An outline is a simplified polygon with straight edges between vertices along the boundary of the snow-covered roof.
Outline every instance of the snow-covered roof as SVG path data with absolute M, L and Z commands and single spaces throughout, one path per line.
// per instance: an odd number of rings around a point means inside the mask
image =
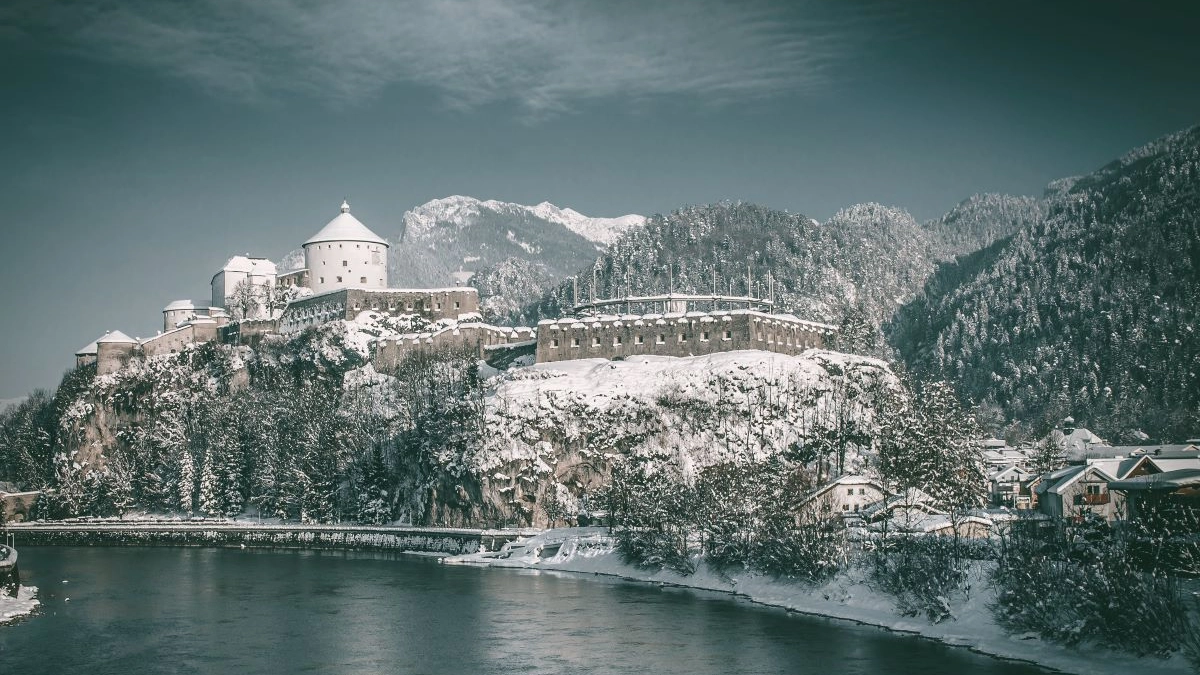
M 888 520 L 872 525 L 872 529 L 880 530 L 886 528 L 892 531 L 898 531 L 919 534 L 928 534 L 939 531 L 953 528 L 955 522 L 949 515 L 942 513 L 932 513 L 908 511 L 903 511 L 895 514 Z M 995 525 L 990 518 L 979 516 L 965 516 L 958 519 L 960 525 L 971 523 L 990 528 Z
M 1149 460 L 1146 455 L 1142 455 L 1131 457 L 1123 457 L 1092 459 L 1087 460 L 1087 464 L 1098 468 L 1114 478 L 1121 479 L 1125 478 L 1141 464 Z
M 190 299 L 174 300 L 164 307 L 164 311 L 185 310 L 194 310 L 195 306 Z
M 801 504 L 807 503 L 828 492 L 832 489 L 838 486 L 851 486 L 860 485 L 873 487 L 881 492 L 884 492 L 883 486 L 873 479 L 861 475 L 853 474 L 845 474 L 827 483 L 816 489 L 803 498 Z
M 1200 457 L 1173 457 L 1167 458 L 1152 456 L 1146 456 L 1146 461 L 1150 462 L 1161 471 L 1165 473 L 1179 470 L 1192 469 L 1200 469 Z
M 1200 469 L 1188 468 L 1156 474 L 1151 474 L 1124 480 L 1111 482 L 1108 487 L 1113 490 L 1128 491 L 1173 491 L 1183 488 L 1200 488 Z
M 97 347 L 97 341 L 92 341 L 74 353 L 78 356 L 96 355 L 98 350 Z
M 233 272 L 254 273 L 266 275 L 272 275 L 276 274 L 276 267 L 274 263 L 266 258 L 235 255 L 230 258 L 221 268 L 220 272 Z
M 1103 446 L 1106 442 L 1086 428 L 1079 427 L 1071 429 L 1070 433 L 1066 433 L 1062 430 L 1056 429 L 1050 433 L 1049 438 L 1060 445 L 1070 458 L 1081 459 L 1085 456 L 1096 456 L 1087 453 L 1095 446 Z
M 112 343 L 118 343 L 137 344 L 136 340 L 130 337 L 119 330 L 115 330 L 98 339 L 95 344 Z
M 1036 491 L 1040 494 L 1050 492 L 1061 494 L 1069 487 L 1090 473 L 1094 473 L 1100 479 L 1110 483 L 1117 479 L 1096 465 L 1076 465 L 1050 473 L 1043 482 L 1038 486 Z
M 1010 465 L 1001 469 L 992 475 L 991 479 L 997 481 L 1007 479 L 1013 479 L 1022 480 L 1029 476 L 1030 472 L 1023 469 L 1015 465 Z
M 892 512 L 897 509 L 906 510 L 917 510 L 930 514 L 941 514 L 945 512 L 935 507 L 933 497 L 918 488 L 908 488 L 905 492 L 889 496 L 882 500 L 864 507 L 861 512 L 865 519 L 874 520 L 883 514 Z
M 341 212 L 327 224 L 316 234 L 304 242 L 304 246 L 321 242 L 348 241 L 375 243 L 388 246 L 388 241 L 373 232 L 350 213 L 348 203 L 344 201 L 341 207 Z

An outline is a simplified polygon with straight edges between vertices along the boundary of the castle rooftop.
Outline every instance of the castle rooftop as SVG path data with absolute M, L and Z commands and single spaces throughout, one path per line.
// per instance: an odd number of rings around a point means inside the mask
M 137 344 L 136 340 L 130 337 L 119 330 L 115 330 L 98 339 L 95 344 L 121 343 L 126 344 Z
M 304 242 L 303 246 L 324 242 L 351 241 L 381 244 L 388 247 L 388 241 L 373 232 L 350 213 L 348 203 L 344 201 L 341 206 L 340 213 L 327 224 L 316 234 Z

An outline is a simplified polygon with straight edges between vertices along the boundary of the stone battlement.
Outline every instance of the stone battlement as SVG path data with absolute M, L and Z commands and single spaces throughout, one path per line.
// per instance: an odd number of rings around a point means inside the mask
M 582 317 L 540 321 L 538 327 L 536 359 L 540 363 L 586 358 L 614 358 L 638 355 L 653 355 L 683 357 L 746 349 L 755 349 L 797 355 L 808 349 L 823 347 L 836 328 L 830 325 L 801 320 L 791 315 L 766 313 L 753 310 Z

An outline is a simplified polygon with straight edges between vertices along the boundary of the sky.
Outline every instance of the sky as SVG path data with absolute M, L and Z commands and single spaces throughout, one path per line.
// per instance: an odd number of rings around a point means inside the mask
M 1095 169 L 1137 146 L 1200 121 L 1200 43 L 1188 31 L 1200 22 L 1196 3 L 891 1 L 629 0 L 440 0 L 436 2 L 276 0 L 126 0 L 120 1 L 8 0 L 0 6 L 0 236 L 0 399 L 55 385 L 79 348 L 109 329 L 147 337 L 161 327 L 161 307 L 177 298 L 207 299 L 211 275 L 234 253 L 280 257 L 319 229 L 347 196 L 357 217 L 383 236 L 396 237 L 405 209 L 454 193 L 533 205 L 545 200 L 595 216 L 663 213 L 687 204 L 743 199 L 825 220 L 843 206 L 872 201 L 904 208 L 921 220 L 937 217 L 973 193 L 1040 194 L 1049 180 Z

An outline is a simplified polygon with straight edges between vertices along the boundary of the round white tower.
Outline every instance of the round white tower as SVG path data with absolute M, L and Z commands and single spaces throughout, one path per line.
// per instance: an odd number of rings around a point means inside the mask
M 309 284 L 315 294 L 345 288 L 359 288 L 380 289 L 387 288 L 387 255 L 389 246 L 386 240 L 372 232 L 349 212 L 349 205 L 344 201 L 341 206 L 340 213 L 315 235 L 304 243 L 305 265 L 309 272 Z

